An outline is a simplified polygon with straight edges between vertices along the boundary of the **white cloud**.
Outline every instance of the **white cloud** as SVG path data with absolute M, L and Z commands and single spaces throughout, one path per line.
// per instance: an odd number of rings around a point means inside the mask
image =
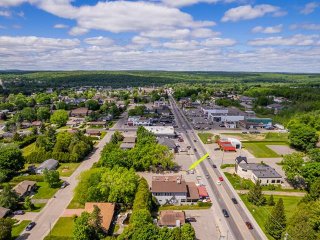
M 245 5 L 230 9 L 226 12 L 225 13 L 222 19 L 222 22 L 225 22 L 230 21 L 235 22 L 241 20 L 245 20 L 254 19 L 259 17 L 263 17 L 265 15 L 269 13 L 273 13 L 276 17 L 278 12 L 281 12 L 280 8 L 276 6 L 265 4 L 260 4 L 262 5 L 257 5 L 252 7 L 251 5 Z
M 316 8 L 320 7 L 320 3 L 318 2 L 311 2 L 307 4 L 306 4 L 304 8 L 300 11 L 301 14 L 305 14 L 306 15 L 310 14 L 315 11 Z
M 7 10 L 1 10 L 0 12 L 0 16 L 5 17 L 9 17 L 13 14 L 9 11 Z
M 171 38 L 178 39 L 185 38 L 189 36 L 191 31 L 190 30 L 186 28 L 181 28 L 183 29 L 168 29 L 158 30 L 154 30 L 143 32 L 140 33 L 141 36 L 153 38 Z
M 87 38 L 83 41 L 86 43 L 91 45 L 100 46 L 108 46 L 113 44 L 114 43 L 113 39 L 101 36 L 99 36 L 97 37 Z
M 192 30 L 191 35 L 192 37 L 199 38 L 206 38 L 215 37 L 221 34 L 219 32 L 215 32 L 210 29 L 206 28 L 199 28 L 197 29 Z
M 249 41 L 249 45 L 256 46 L 306 46 L 310 46 L 319 45 L 319 36 L 317 35 L 306 35 L 298 34 L 291 37 L 285 37 L 279 36 L 275 37 L 263 38 L 259 38 Z
M 163 3 L 169 6 L 177 7 L 181 7 L 185 6 L 192 5 L 203 2 L 204 3 L 216 3 L 222 0 L 162 0 Z
M 57 29 L 64 29 L 69 28 L 69 26 L 64 24 L 55 24 L 53 27 Z
M 1 7 L 5 7 L 16 6 L 21 4 L 25 2 L 28 2 L 28 0 L 0 0 L 0 5 Z
M 296 29 L 300 29 L 309 30 L 316 31 L 320 30 L 320 24 L 304 23 L 306 24 L 294 24 L 290 26 L 290 28 L 295 30 Z
M 203 41 L 203 45 L 209 47 L 213 47 L 217 46 L 221 47 L 226 46 L 232 46 L 236 44 L 236 41 L 232 39 L 227 38 L 223 39 L 225 38 L 209 38 L 211 39 L 207 39 Z
M 278 24 L 280 25 L 266 27 L 258 26 L 254 27 L 252 30 L 252 32 L 257 33 L 264 33 L 269 34 L 278 33 L 282 31 L 283 26 L 282 24 Z

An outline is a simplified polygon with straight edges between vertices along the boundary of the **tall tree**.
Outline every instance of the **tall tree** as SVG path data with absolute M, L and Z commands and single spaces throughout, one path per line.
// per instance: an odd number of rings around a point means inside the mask
M 0 170 L 4 170 L 8 173 L 11 174 L 22 169 L 24 167 L 25 159 L 23 158 L 21 150 L 15 145 L 11 144 L 1 144 L 0 142 Z
M 270 206 L 274 206 L 275 204 L 273 194 L 271 194 L 268 200 L 268 205 Z
M 263 193 L 262 194 L 262 189 L 261 185 L 259 181 L 256 181 L 255 185 L 251 187 L 248 193 L 248 195 L 247 197 L 249 202 L 250 202 L 257 206 L 261 206 L 265 204 L 266 203 L 266 199 Z
M 295 185 L 300 183 L 301 181 L 301 171 L 304 163 L 303 156 L 301 153 L 293 153 L 291 154 L 285 155 L 282 161 L 282 167 L 288 180 L 289 181 Z
M 47 182 L 51 188 L 56 187 L 59 183 L 60 181 L 59 172 L 55 170 L 49 170 L 45 169 L 43 173 L 44 174 L 44 178 L 45 182 Z
M 99 236 L 96 234 L 95 230 L 92 225 L 89 224 L 90 220 L 91 220 L 91 216 L 89 213 L 85 212 L 83 212 L 80 216 L 75 219 L 73 234 L 73 239 L 76 240 L 89 240 L 87 239 L 94 240 L 99 240 Z
M 9 218 L 0 218 L 0 240 L 10 240 L 12 237 L 12 233 L 13 220 Z
M 306 150 L 313 148 L 318 141 L 319 136 L 314 128 L 304 124 L 294 124 L 294 125 L 290 127 L 289 139 L 290 145 L 291 145 L 297 149 L 305 151 Z
M 57 110 L 51 115 L 50 122 L 54 124 L 55 124 L 59 127 L 63 126 L 67 123 L 69 116 L 68 117 L 68 112 L 64 110 Z
M 192 228 L 191 224 L 187 223 L 185 224 L 181 227 L 181 239 L 186 240 L 194 240 L 196 236 L 195 235 L 195 231 L 193 227 Z
M 18 202 L 18 196 L 15 191 L 14 192 L 9 184 L 4 184 L 2 191 L 0 193 L 0 206 L 3 207 L 8 208 L 13 210 L 17 208 Z
M 266 231 L 273 237 L 278 240 L 279 239 L 281 239 L 282 234 L 285 230 L 286 226 L 286 218 L 284 210 L 284 206 L 282 198 L 280 198 L 277 203 L 273 208 L 271 214 L 269 215 L 267 220 L 265 224 Z

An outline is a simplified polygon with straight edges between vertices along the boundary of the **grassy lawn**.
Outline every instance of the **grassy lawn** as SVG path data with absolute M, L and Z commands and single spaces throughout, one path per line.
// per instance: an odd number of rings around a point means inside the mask
M 80 203 L 74 196 L 70 203 L 67 207 L 67 209 L 79 209 L 84 208 L 84 204 Z
M 49 199 L 53 197 L 55 193 L 60 189 L 58 188 L 50 188 L 48 184 L 49 183 L 43 182 L 38 182 L 37 185 L 39 187 L 36 194 L 35 194 L 33 198 L 36 199 Z
M 67 177 L 71 176 L 73 172 L 77 169 L 80 164 L 81 163 L 60 163 L 58 170 L 61 177 Z
M 37 147 L 36 146 L 35 142 L 23 148 L 22 151 L 23 156 L 25 157 L 29 155 L 34 151 L 35 151 Z
M 235 165 L 236 164 L 223 164 L 219 167 L 222 169 L 224 169 L 229 167 L 233 167 L 234 169 Z
M 236 175 L 235 175 L 225 172 L 225 176 L 226 176 L 233 187 L 234 189 L 239 190 L 243 190 L 248 189 L 255 184 L 250 180 L 242 178 Z
M 61 217 L 54 226 L 48 236 L 45 237 L 45 240 L 58 240 L 56 239 L 65 240 L 72 240 L 73 238 L 73 234 L 74 222 L 72 217 Z
M 282 141 L 287 142 L 288 140 L 288 133 L 281 133 L 267 132 L 269 133 L 253 134 L 234 133 L 221 133 L 221 135 L 232 136 L 238 137 L 242 140 L 253 141 Z
M 101 132 L 100 140 L 101 139 L 103 139 L 107 133 L 108 132 L 103 131 L 105 132 Z
M 267 205 L 259 207 L 255 206 L 247 201 L 247 195 L 240 195 L 241 198 L 257 222 L 264 232 L 265 232 L 265 228 L 264 226 L 267 219 L 272 210 L 272 206 Z M 284 203 L 285 211 L 287 219 L 289 219 L 292 215 L 297 206 L 298 203 L 301 199 L 301 197 L 285 196 L 280 196 L 274 195 L 274 201 L 277 202 L 279 198 L 282 198 Z M 270 236 L 268 236 L 269 239 L 274 239 Z M 267 200 L 270 197 L 266 195 Z
M 210 203 L 197 203 L 199 204 L 189 205 L 190 204 L 186 205 L 177 206 L 173 205 L 164 205 L 159 207 L 159 211 L 164 210 L 192 210 L 207 209 L 211 208 L 212 204 Z
M 22 221 L 18 224 L 14 225 L 12 229 L 12 239 L 16 239 L 20 234 L 26 227 L 31 221 L 29 220 L 24 220 Z
M 213 143 L 214 141 L 213 136 L 214 138 L 214 134 L 210 133 L 198 133 L 198 135 L 202 142 L 205 144 Z M 210 141 L 208 141 L 208 139 L 213 139 Z
M 286 142 L 279 142 L 267 141 L 255 142 L 251 141 L 253 142 L 243 142 L 243 146 L 252 154 L 256 157 L 259 158 L 276 158 L 281 156 L 266 146 L 267 145 L 287 145 Z

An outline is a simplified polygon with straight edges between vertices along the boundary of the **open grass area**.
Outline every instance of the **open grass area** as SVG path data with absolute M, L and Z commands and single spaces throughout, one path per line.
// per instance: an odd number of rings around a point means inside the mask
M 265 206 L 258 207 L 250 203 L 247 199 L 247 195 L 240 195 L 241 198 L 259 225 L 266 234 L 265 228 L 264 226 L 267 219 L 272 210 L 272 206 L 265 205 Z M 281 197 L 283 200 L 284 206 L 287 219 L 289 219 L 292 215 L 297 205 L 301 199 L 301 197 L 289 196 L 280 196 L 274 195 L 274 201 L 277 202 Z M 272 237 L 267 235 L 269 239 L 273 239 Z M 266 195 L 267 200 L 270 197 Z
M 229 133 L 225 132 L 227 133 L 221 133 L 221 135 L 229 136 L 231 137 L 233 136 L 239 138 L 240 140 L 255 141 L 280 141 L 287 142 L 288 140 L 288 133 L 278 133 L 272 132 L 256 134 L 252 134 L 234 133 Z
M 230 167 L 234 168 L 235 166 L 235 164 L 223 164 L 219 167 L 222 169 L 224 169 Z
M 202 142 L 205 144 L 213 143 L 214 141 L 214 134 L 210 133 L 198 133 L 198 135 Z M 211 139 L 211 141 L 208 141 L 208 139 Z
M 67 207 L 67 209 L 77 209 L 84 208 L 84 204 L 80 203 L 74 196 L 70 203 Z
M 212 204 L 210 203 L 200 203 L 202 202 L 192 205 L 183 205 L 179 206 L 171 205 L 164 205 L 159 207 L 159 211 L 164 210 L 192 210 L 207 209 L 211 208 Z
M 249 142 L 243 142 L 243 147 L 245 148 L 252 154 L 256 157 L 259 158 L 276 158 L 281 156 L 266 146 L 269 145 L 287 145 L 286 142 L 281 142 L 267 141 L 263 141 L 257 142 L 251 141 Z
M 56 170 L 58 170 L 61 177 L 70 177 L 77 168 L 79 167 L 80 163 L 60 163 L 59 166 L 60 167 Z
M 73 238 L 73 234 L 74 222 L 72 217 L 61 217 L 54 226 L 50 233 L 45 238 L 45 240 L 58 240 L 56 239 L 63 240 L 72 240 Z
M 22 151 L 23 156 L 25 157 L 29 155 L 34 151 L 35 151 L 37 147 L 36 146 L 35 142 L 33 143 L 32 143 L 29 145 L 23 148 Z
M 38 186 L 37 193 L 35 194 L 33 198 L 36 199 L 49 199 L 53 197 L 55 193 L 60 189 L 58 188 L 50 188 L 48 184 L 49 183 L 43 182 L 38 182 L 37 185 Z
M 21 221 L 19 224 L 15 224 L 12 229 L 12 240 L 16 239 L 26 227 L 31 221 L 29 220 L 25 220 Z

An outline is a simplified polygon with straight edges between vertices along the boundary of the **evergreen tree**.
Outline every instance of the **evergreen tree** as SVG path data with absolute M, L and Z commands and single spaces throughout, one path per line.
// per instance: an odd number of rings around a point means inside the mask
M 282 234 L 285 230 L 286 226 L 286 217 L 285 215 L 283 201 L 281 197 L 273 208 L 271 213 L 268 218 L 265 224 L 265 228 L 268 233 L 269 234 L 276 239 L 281 239 Z
M 251 187 L 249 192 L 248 193 L 248 201 L 252 203 L 257 206 L 261 206 L 265 204 L 266 203 L 266 199 L 262 192 L 262 188 L 259 181 L 256 181 L 255 185 Z
M 11 209 L 16 209 L 18 202 L 18 197 L 16 193 L 11 188 L 9 184 L 5 184 L 3 187 L 3 189 L 0 193 L 0 206 L 3 207 Z
M 274 206 L 275 204 L 273 195 L 271 194 L 268 201 L 268 205 L 270 206 Z

